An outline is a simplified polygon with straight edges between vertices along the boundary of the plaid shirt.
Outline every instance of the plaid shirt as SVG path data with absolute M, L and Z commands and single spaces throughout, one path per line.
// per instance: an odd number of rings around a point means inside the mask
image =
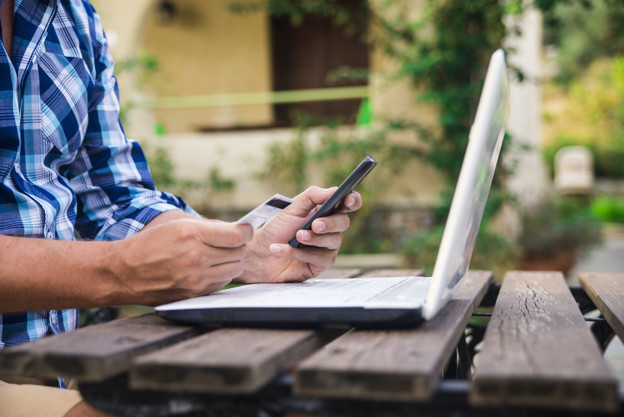
M 119 102 L 116 80 L 113 74 L 113 62 L 98 15 L 86 0 L 15 0 L 15 8 L 12 62 L 8 57 L 4 46 L 0 44 L 0 234 L 72 241 L 76 234 L 85 239 L 105 240 L 125 238 L 141 230 L 144 225 L 160 213 L 173 209 L 183 209 L 192 212 L 179 197 L 156 191 L 144 156 L 138 144 L 127 139 L 119 120 Z M 34 340 L 50 334 L 73 330 L 77 324 L 77 312 L 73 310 L 28 312 L 0 315 L 0 347 Z

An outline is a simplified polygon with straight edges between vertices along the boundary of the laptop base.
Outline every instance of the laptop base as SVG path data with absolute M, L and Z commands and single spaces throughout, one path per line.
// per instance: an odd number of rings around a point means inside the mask
M 421 307 L 406 309 L 402 308 L 394 309 L 370 309 L 354 307 L 329 308 L 231 308 L 157 311 L 161 317 L 174 321 L 191 324 L 218 325 L 229 327 L 296 328 L 331 328 L 342 327 L 349 328 L 354 327 L 370 329 L 381 328 L 403 328 L 416 327 L 424 321 Z

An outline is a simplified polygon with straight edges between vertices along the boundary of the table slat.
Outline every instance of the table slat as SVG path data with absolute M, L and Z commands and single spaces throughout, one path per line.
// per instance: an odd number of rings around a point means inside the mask
M 429 399 L 434 391 L 440 374 L 457 344 L 471 315 L 485 293 L 492 276 L 489 272 L 470 271 L 455 288 L 451 299 L 435 318 L 414 329 L 385 331 L 353 331 L 339 338 L 306 360 L 296 369 L 294 388 L 297 394 L 307 396 L 359 398 L 367 399 L 416 401 Z
M 60 376 L 71 377 L 84 381 L 100 381 L 129 369 L 132 357 L 140 353 L 145 353 L 190 337 L 198 333 L 191 327 L 174 324 L 151 313 L 146 315 L 113 321 L 108 323 L 87 327 L 68 333 L 52 336 L 30 343 L 8 347 L 0 353 L 0 374 L 43 377 L 53 377 Z
M 580 273 L 579 277 L 583 288 L 620 339 L 624 341 L 624 274 L 608 273 Z
M 476 357 L 474 380 L 470 395 L 471 403 L 479 405 L 513 405 L 559 407 L 573 409 L 590 409 L 611 411 L 617 408 L 617 383 L 604 360 L 598 346 L 580 312 L 561 273 L 535 272 L 512 272 L 506 274 L 491 319 L 487 328 L 481 352 Z
M 323 338 L 319 332 L 307 330 L 235 329 L 221 329 L 138 358 L 132 368 L 130 382 L 132 388 L 140 388 L 170 390 L 184 390 L 198 392 L 229 393 L 252 393 L 274 378 L 280 372 L 321 346 Z

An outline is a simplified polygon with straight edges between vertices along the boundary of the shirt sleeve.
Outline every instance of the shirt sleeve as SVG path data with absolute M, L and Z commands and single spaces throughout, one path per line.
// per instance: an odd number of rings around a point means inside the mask
M 126 138 L 119 119 L 119 96 L 116 78 L 113 74 L 114 63 L 98 17 L 94 12 L 92 32 L 94 85 L 89 101 L 89 114 L 83 143 L 78 152 L 69 172 L 70 185 L 76 194 L 77 202 L 76 230 L 81 238 L 99 240 L 113 240 L 126 238 L 138 232 L 150 221 L 161 213 L 171 210 L 182 210 L 197 215 L 180 197 L 156 190 L 143 152 L 139 144 Z

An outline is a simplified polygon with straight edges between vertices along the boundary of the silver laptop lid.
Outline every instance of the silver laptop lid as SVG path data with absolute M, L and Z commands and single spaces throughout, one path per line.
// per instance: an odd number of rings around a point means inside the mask
M 425 318 L 430 318 L 444 305 L 450 296 L 450 291 L 467 271 L 473 251 L 501 147 L 510 106 L 508 78 L 504 52 L 499 48 L 491 57 L 476 114 L 469 136 L 469 141 L 451 205 L 434 269 L 432 282 L 428 292 L 424 310 Z

